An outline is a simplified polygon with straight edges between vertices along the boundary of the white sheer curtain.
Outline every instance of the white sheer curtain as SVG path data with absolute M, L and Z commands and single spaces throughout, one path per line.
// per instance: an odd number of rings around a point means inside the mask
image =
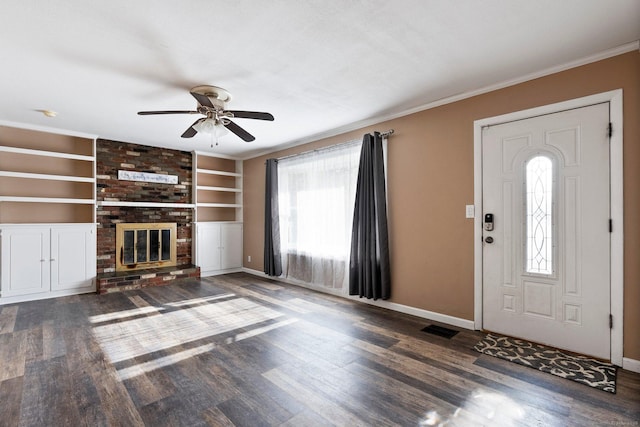
M 311 284 L 342 291 L 348 284 L 348 269 L 351 233 L 361 141 L 354 141 L 292 157 L 278 160 L 278 182 L 282 264 L 284 276 Z

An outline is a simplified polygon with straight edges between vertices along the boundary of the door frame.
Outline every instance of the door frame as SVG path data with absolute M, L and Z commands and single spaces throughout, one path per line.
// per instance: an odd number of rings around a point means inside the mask
M 613 130 L 610 140 L 610 205 L 612 223 L 610 260 L 611 302 L 611 313 L 613 317 L 613 326 L 611 330 L 611 363 L 622 367 L 623 359 L 623 327 L 624 279 L 623 214 L 623 93 L 622 89 L 615 90 L 561 102 L 474 121 L 474 203 L 475 207 L 474 224 L 474 328 L 480 331 L 483 327 L 483 280 L 482 258 L 483 254 L 482 235 L 482 198 L 483 194 L 482 169 L 482 127 L 489 126 L 559 112 L 605 102 L 610 102 L 610 120 Z

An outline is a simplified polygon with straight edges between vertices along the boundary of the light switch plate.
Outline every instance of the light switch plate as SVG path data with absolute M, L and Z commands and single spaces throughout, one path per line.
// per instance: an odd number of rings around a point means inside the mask
M 466 205 L 466 218 L 474 218 L 475 216 L 475 206 L 473 205 Z

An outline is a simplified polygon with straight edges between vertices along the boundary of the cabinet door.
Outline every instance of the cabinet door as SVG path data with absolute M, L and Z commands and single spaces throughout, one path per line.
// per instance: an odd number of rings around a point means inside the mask
M 196 262 L 200 267 L 203 272 L 218 270 L 221 268 L 220 259 L 220 224 L 197 224 L 197 241 Z
M 2 297 L 48 292 L 50 288 L 50 233 L 48 227 L 31 227 L 27 228 L 5 228 L 1 230 L 1 262 L 2 268 L 1 279 Z
M 70 290 L 91 287 L 96 273 L 96 234 L 94 225 L 79 225 L 77 226 L 70 226 L 52 227 L 51 232 L 51 290 Z
M 225 224 L 221 226 L 221 269 L 241 268 L 242 266 L 243 247 L 242 226 L 241 224 Z

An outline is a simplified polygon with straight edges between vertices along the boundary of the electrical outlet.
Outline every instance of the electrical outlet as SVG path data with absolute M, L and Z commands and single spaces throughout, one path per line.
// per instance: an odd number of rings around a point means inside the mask
M 466 218 L 474 218 L 475 216 L 475 206 L 473 205 L 466 205 Z
M 249 254 L 247 257 L 247 262 L 251 263 L 249 262 L 251 262 L 251 257 Z

